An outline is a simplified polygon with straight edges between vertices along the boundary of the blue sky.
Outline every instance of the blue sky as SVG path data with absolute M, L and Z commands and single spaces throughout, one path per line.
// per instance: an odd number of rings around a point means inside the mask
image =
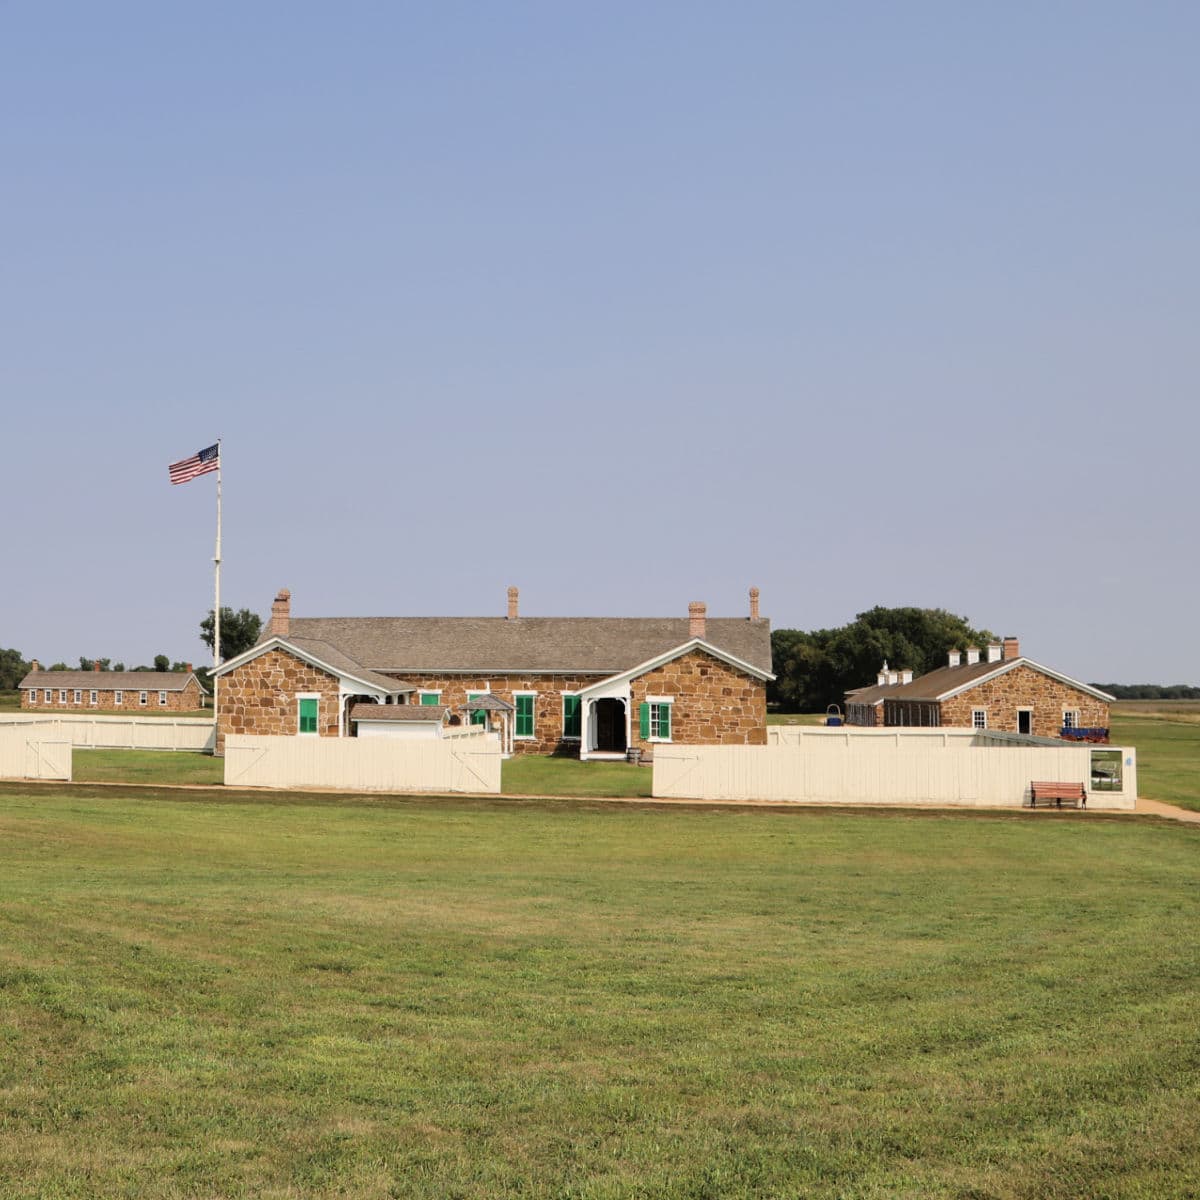
M 585 4 L 23 3 L 0 3 L 0 391 L 10 508 L 0 642 L 41 658 L 203 659 L 196 628 L 212 600 L 213 476 L 170 488 L 166 463 L 224 439 L 224 602 L 266 613 L 276 588 L 290 586 L 297 615 L 502 614 L 509 583 L 529 614 L 683 615 L 694 598 L 718 616 L 744 613 L 751 583 L 776 627 L 838 626 L 874 604 L 942 606 L 1020 641 L 1027 654 L 1085 680 L 1200 682 L 1194 484 L 1200 249 L 1199 8 L 1185 4 Z

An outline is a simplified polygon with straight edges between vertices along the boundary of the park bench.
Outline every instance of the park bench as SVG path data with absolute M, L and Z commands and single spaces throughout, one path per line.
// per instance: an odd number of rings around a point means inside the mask
M 1040 801 L 1048 805 L 1051 800 L 1060 809 L 1065 802 L 1072 807 L 1086 807 L 1087 796 L 1085 784 L 1077 782 L 1049 781 L 1033 781 L 1030 785 L 1030 807 L 1035 809 Z

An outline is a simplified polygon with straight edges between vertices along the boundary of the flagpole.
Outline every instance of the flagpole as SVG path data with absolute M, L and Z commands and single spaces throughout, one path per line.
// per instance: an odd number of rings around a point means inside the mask
M 220 666 L 220 576 L 221 554 L 221 494 L 222 474 L 221 438 L 217 440 L 217 448 L 216 533 L 214 560 L 214 626 L 213 657 L 214 671 Z M 213 680 L 213 697 L 214 719 L 219 721 L 218 695 L 219 681 L 214 673 Z

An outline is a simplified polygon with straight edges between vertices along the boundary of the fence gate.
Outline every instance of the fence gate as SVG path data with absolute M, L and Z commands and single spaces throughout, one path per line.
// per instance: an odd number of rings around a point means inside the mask
M 28 737 L 26 741 L 25 766 L 25 777 L 30 779 L 71 781 L 72 777 L 72 741 L 50 741 Z

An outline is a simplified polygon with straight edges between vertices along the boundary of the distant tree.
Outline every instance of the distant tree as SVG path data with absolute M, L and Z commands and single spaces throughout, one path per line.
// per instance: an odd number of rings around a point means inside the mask
M 160 672 L 166 672 L 170 670 L 170 660 L 168 656 L 163 654 L 159 654 L 154 657 L 154 670 Z
M 113 664 L 112 669 L 115 672 L 126 672 L 126 667 L 124 662 L 119 661 Z
M 19 683 L 29 671 L 31 665 L 24 658 L 20 651 L 13 649 L 0 649 L 0 690 L 12 690 L 18 687 Z
M 72 669 L 64 662 L 58 662 L 51 665 L 48 669 L 50 671 L 66 671 Z
M 184 673 L 191 669 L 191 664 L 179 661 L 176 661 L 171 663 L 169 670 L 172 672 Z
M 254 645 L 258 640 L 262 625 L 262 618 L 245 608 L 236 611 L 222 605 L 221 612 L 221 643 L 219 656 L 220 662 L 235 657 Z M 214 643 L 214 613 L 212 609 L 200 624 L 201 640 L 212 650 Z
M 983 646 L 996 640 L 990 631 L 973 629 L 966 619 L 943 610 L 912 607 L 886 608 L 878 606 L 858 615 L 853 623 L 835 629 L 813 631 L 777 630 L 771 635 L 775 680 L 768 690 L 768 701 L 790 711 L 820 711 L 832 703 L 842 704 L 846 691 L 873 683 L 884 659 L 894 668 L 911 668 L 917 676 L 944 664 L 947 650 L 975 645 Z

